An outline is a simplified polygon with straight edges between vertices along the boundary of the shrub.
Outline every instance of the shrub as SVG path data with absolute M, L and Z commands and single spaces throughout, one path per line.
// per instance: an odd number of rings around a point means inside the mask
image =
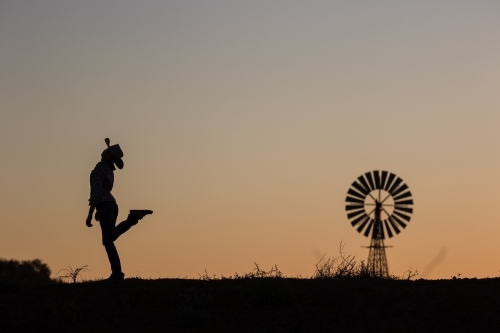
M 343 250 L 344 246 L 341 242 L 339 250 L 340 253 L 338 257 L 328 258 L 325 262 L 324 259 L 326 254 L 320 259 L 316 265 L 316 269 L 312 277 L 315 279 L 334 279 L 357 278 L 367 278 L 374 277 L 363 260 L 357 263 L 355 256 L 345 254 Z
M 51 271 L 47 264 L 43 263 L 40 259 L 28 260 L 23 261 L 0 259 L 0 281 L 13 282 L 49 282 L 53 281 L 50 279 Z
M 376 275 L 362 259 L 359 263 L 356 260 L 355 256 L 345 254 L 343 250 L 344 246 L 342 242 L 341 242 L 339 250 L 340 253 L 338 257 L 329 258 L 324 261 L 326 254 L 320 259 L 316 265 L 316 269 L 312 277 L 314 279 L 341 279 L 364 278 L 377 279 L 400 280 L 410 280 L 418 275 L 418 270 L 413 271 L 411 267 L 401 276 L 390 274 L 386 277 L 383 277 Z

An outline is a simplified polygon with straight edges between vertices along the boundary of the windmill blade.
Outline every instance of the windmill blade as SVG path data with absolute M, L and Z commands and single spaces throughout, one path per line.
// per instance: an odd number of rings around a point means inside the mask
M 402 228 L 406 228 L 406 224 L 397 217 L 393 215 L 394 216 L 392 216 L 389 218 L 397 222 Z
M 363 209 L 360 210 L 355 212 L 352 212 L 347 215 L 348 219 L 351 219 L 361 214 L 365 214 L 366 216 L 365 210 Z
M 406 190 L 407 188 L 408 190 L 408 186 L 406 184 L 402 184 L 399 188 L 392 193 L 390 193 L 394 196 L 392 197 L 395 197 L 400 193 Z
M 388 190 L 390 187 L 393 181 L 396 176 L 395 174 L 391 173 L 390 174 L 386 184 L 385 185 L 384 190 L 388 192 L 390 191 Z
M 413 213 L 413 206 L 414 202 L 409 188 L 399 176 L 384 170 L 372 170 L 361 175 L 354 181 L 349 189 L 345 199 L 347 216 L 352 226 L 360 233 L 366 237 L 370 237 L 384 239 L 393 237 L 400 233 L 407 225 L 410 221 Z M 382 217 L 375 213 L 377 209 L 382 209 Z M 393 207 L 393 211 L 389 214 L 387 206 Z M 374 202 L 369 201 L 365 202 L 368 196 L 372 198 Z M 370 192 L 378 190 L 376 196 Z M 392 198 L 388 204 L 386 201 Z M 371 209 L 370 213 L 367 212 Z
M 371 191 L 369 191 L 357 182 L 355 182 L 357 181 L 353 182 L 351 186 L 358 190 L 358 191 L 366 196 Z
M 364 215 L 362 215 L 360 216 L 351 222 L 351 225 L 354 227 L 359 223 L 362 221 L 366 220 L 364 219 L 369 219 L 368 216 Z
M 395 201 L 395 205 L 413 205 L 413 200 L 409 199 L 411 200 L 398 201 Z
M 400 200 L 406 198 L 411 197 L 412 195 L 410 191 L 408 191 L 404 193 L 399 195 L 399 196 L 394 197 L 394 201 Z
M 371 190 L 375 190 L 376 189 L 373 179 L 372 174 L 371 172 L 367 172 L 366 174 L 365 172 L 365 177 L 366 177 L 369 183 L 370 187 Z
M 362 200 L 348 196 L 346 198 L 346 202 L 350 202 L 364 204 L 364 200 Z
M 394 214 L 400 217 L 408 222 L 410 221 L 411 217 L 408 216 L 399 212 L 396 210 L 395 209 Z
M 383 223 L 385 227 L 385 228 L 387 231 L 388 237 L 391 238 L 393 237 L 393 235 L 392 231 L 391 231 L 389 226 L 386 219 L 385 221 L 384 219 Z
M 366 196 L 361 194 L 357 192 L 352 189 L 349 189 L 348 192 L 349 195 L 360 198 L 360 199 L 364 200 Z
M 364 233 L 364 236 L 367 237 L 369 236 L 371 230 L 374 223 L 374 220 L 372 219 L 370 219 L 370 222 L 367 228 Z
M 400 232 L 399 228 L 396 225 L 393 221 L 391 217 L 390 216 L 388 220 L 393 229 L 395 230 L 396 234 L 399 234 Z
M 364 206 L 362 205 L 346 205 L 346 211 L 348 211 L 356 209 L 364 209 Z
M 366 225 L 370 220 L 368 217 L 367 219 L 363 221 L 363 222 L 357 229 L 357 230 L 360 234 Z
M 380 187 L 378 188 L 383 189 L 385 188 L 385 183 L 387 178 L 388 172 L 386 171 L 382 171 L 381 174 L 381 178 Z
M 403 211 L 411 214 L 412 212 L 413 214 L 413 209 L 411 208 L 409 208 L 398 206 L 397 205 L 393 208 L 396 210 Z
M 397 177 L 397 178 L 391 187 L 388 191 L 392 196 L 393 194 L 393 192 L 397 189 L 400 184 L 401 184 L 402 180 L 401 178 Z
M 379 172 L 380 171 L 377 170 L 373 171 L 375 186 L 376 189 L 381 189 L 381 184 Z
M 363 185 L 366 190 L 366 194 L 368 194 L 371 190 L 370 186 L 368 184 L 362 174 L 360 177 L 358 177 L 359 182 Z

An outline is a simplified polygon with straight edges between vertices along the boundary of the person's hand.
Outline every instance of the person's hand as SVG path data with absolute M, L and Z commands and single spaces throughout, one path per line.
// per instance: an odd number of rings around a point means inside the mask
M 91 227 L 93 226 L 91 222 L 92 222 L 92 215 L 88 215 L 87 219 L 86 220 L 86 225 L 87 227 Z

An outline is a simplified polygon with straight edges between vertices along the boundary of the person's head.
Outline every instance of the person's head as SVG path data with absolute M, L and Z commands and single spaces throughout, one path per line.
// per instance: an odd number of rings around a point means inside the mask
M 107 148 L 102 152 L 101 157 L 101 161 L 106 162 L 113 164 L 114 157 L 110 150 Z
M 109 146 L 109 139 L 105 139 L 106 143 L 109 147 L 103 151 L 101 155 L 101 161 L 106 162 L 112 165 L 116 165 L 119 169 L 123 169 L 124 165 L 122 158 L 123 157 L 123 153 L 119 145 L 118 144 L 111 146 Z

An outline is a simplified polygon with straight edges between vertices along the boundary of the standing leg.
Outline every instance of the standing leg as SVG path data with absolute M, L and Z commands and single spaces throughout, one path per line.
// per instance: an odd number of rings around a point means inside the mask
M 114 276 L 119 277 L 124 275 L 121 270 L 121 265 L 118 253 L 114 244 L 115 243 L 111 243 L 109 244 L 105 244 L 104 246 L 108 256 L 108 258 L 110 262 L 112 272 L 112 276 Z
M 118 206 L 113 202 L 108 203 L 104 203 L 97 206 L 102 234 L 102 242 L 105 248 L 110 264 L 112 272 L 111 277 L 117 279 L 123 279 L 124 274 L 122 273 L 120 259 L 118 253 L 114 244 L 115 236 L 115 227 L 116 221 L 118 214 Z

